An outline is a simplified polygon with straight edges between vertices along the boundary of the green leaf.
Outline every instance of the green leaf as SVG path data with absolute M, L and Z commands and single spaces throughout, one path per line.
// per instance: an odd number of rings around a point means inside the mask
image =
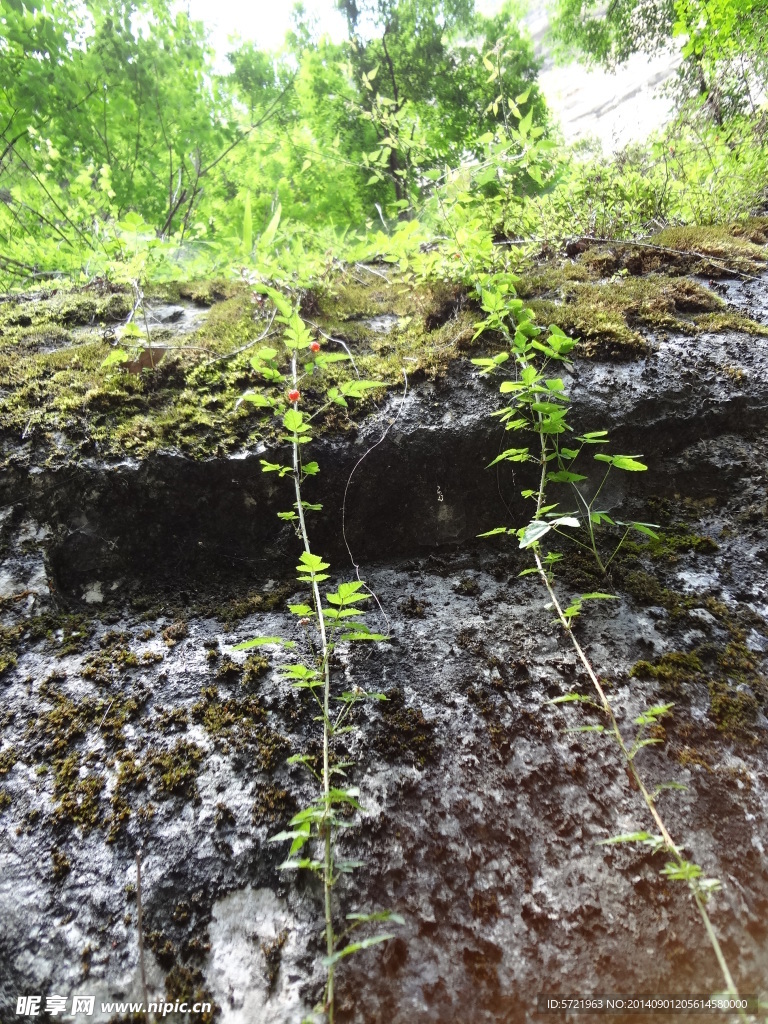
M 662 704 L 656 705 L 643 711 L 634 721 L 637 725 L 650 725 L 654 724 L 660 719 L 668 715 L 674 706 L 674 701 Z
M 290 765 L 297 764 L 305 764 L 310 763 L 312 759 L 311 755 L 303 754 L 295 754 L 286 759 L 286 764 Z
M 293 433 L 300 433 L 311 429 L 303 422 L 303 413 L 290 407 L 286 412 L 283 418 L 283 424 L 287 430 Z
M 604 840 L 599 841 L 597 845 L 611 845 L 623 843 L 640 842 L 646 843 L 651 840 L 658 840 L 662 837 L 655 837 L 646 831 L 641 831 L 637 832 L 620 834 Z
M 368 913 L 351 913 L 346 915 L 346 920 L 354 921 L 360 923 L 379 922 L 390 921 L 399 925 L 405 925 L 405 919 L 400 915 L 388 910 Z
M 300 617 L 307 617 L 315 614 L 313 609 L 309 606 L 305 604 L 288 605 L 289 610 L 291 613 Z
M 367 391 L 383 387 L 384 385 L 380 382 L 368 380 L 353 380 L 355 381 L 346 382 L 341 385 L 342 396 L 361 399 Z
M 246 650 L 259 646 L 268 645 L 278 645 L 289 649 L 295 647 L 294 641 L 288 641 L 278 636 L 267 636 L 265 637 L 257 637 L 234 646 L 232 649 L 237 651 Z
M 622 455 L 610 455 L 598 453 L 594 457 L 595 460 L 606 462 L 616 468 L 628 471 L 643 471 L 647 470 L 647 466 L 639 461 L 634 457 Z
M 119 349 L 113 349 L 101 363 L 101 367 L 103 368 L 130 361 L 130 355 L 122 349 L 118 348 Z
M 253 287 L 255 291 L 265 294 L 269 297 L 277 309 L 281 316 L 287 319 L 291 317 L 293 313 L 293 308 L 289 300 L 277 290 L 266 285 L 257 283 Z
M 266 229 L 259 240 L 259 246 L 267 247 L 271 245 L 274 239 L 280 222 L 282 210 L 281 204 L 278 202 L 275 212 L 270 221 Z
M 651 527 L 656 524 L 650 524 L 635 522 L 628 523 L 631 528 L 654 539 L 659 539 L 659 534 Z
M 296 567 L 298 571 L 304 573 L 315 573 L 320 572 L 330 567 L 329 563 L 325 563 L 321 557 L 309 552 L 305 551 L 301 553 L 299 560 L 300 564 Z
M 253 364 L 254 360 L 257 360 L 265 362 L 273 361 L 277 357 L 278 353 L 276 349 L 269 347 L 263 347 L 257 351 L 251 362 Z
M 698 864 L 684 860 L 680 862 L 668 862 L 660 873 L 668 878 L 672 880 L 689 881 L 699 878 L 702 874 L 702 868 Z
M 499 527 L 477 535 L 478 538 L 483 538 L 501 534 L 506 534 L 508 531 L 508 529 L 503 527 Z
M 564 470 L 560 470 L 555 472 L 547 474 L 547 480 L 551 482 L 575 483 L 587 479 L 585 475 L 579 474 Z
M 678 791 L 687 791 L 688 787 L 686 785 L 673 781 L 658 784 L 654 787 L 653 794 L 654 798 L 662 792 L 667 790 Z
M 360 581 L 349 581 L 351 582 L 341 583 L 335 592 L 326 594 L 327 599 L 331 604 L 341 606 L 369 599 L 370 595 L 364 588 L 364 584 Z
M 258 392 L 245 392 L 238 400 L 235 407 L 239 406 L 240 403 L 247 402 L 262 408 L 270 408 L 274 406 L 274 400 L 268 398 L 264 395 Z
M 387 635 L 365 631 L 358 631 L 342 635 L 339 639 L 341 642 L 364 641 L 380 641 L 390 639 Z
M 596 703 L 591 696 L 575 693 L 569 693 L 550 700 L 544 703 L 555 705 L 574 702 L 585 703 L 592 705 Z
M 486 468 L 490 468 L 495 465 L 503 461 L 518 462 L 524 462 L 529 460 L 529 449 L 527 448 L 511 448 L 506 450 L 497 456 Z
M 344 949 L 322 959 L 323 966 L 330 967 L 336 964 L 341 960 L 354 953 L 363 950 L 392 939 L 395 936 L 391 934 L 380 934 L 375 936 L 369 937 L 358 942 L 348 944 Z
M 281 478 L 293 471 L 291 466 L 287 465 L 282 465 L 268 462 L 267 460 L 259 459 L 262 466 L 262 472 L 278 472 Z
M 250 190 L 246 190 L 243 218 L 243 252 L 246 257 L 250 256 L 253 244 L 252 235 L 252 216 Z
M 541 540 L 552 528 L 551 524 L 543 520 L 534 520 L 520 532 L 519 548 L 524 549 L 530 547 Z

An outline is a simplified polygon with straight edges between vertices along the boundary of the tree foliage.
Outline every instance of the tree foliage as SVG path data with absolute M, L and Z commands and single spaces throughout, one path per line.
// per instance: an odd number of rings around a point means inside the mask
M 669 44 L 676 19 L 675 0 L 610 0 L 607 6 L 600 0 L 557 0 L 553 14 L 551 32 L 561 54 L 569 57 L 582 56 L 593 63 L 611 67 L 624 62 L 635 52 L 653 53 Z

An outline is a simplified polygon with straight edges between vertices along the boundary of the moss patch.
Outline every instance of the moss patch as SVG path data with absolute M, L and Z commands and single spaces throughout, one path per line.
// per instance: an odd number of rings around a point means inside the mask
M 638 661 L 630 671 L 630 677 L 646 677 L 660 680 L 664 685 L 665 690 L 675 694 L 685 690 L 685 686 L 700 677 L 704 669 L 701 661 L 695 654 L 674 651 L 666 653 L 654 662 Z
M 269 313 L 243 282 L 197 282 L 165 287 L 166 297 L 212 304 L 202 325 L 194 332 L 177 336 L 167 329 L 152 329 L 150 342 L 162 352 L 162 361 L 138 358 L 147 345 L 146 338 L 118 339 L 112 325 L 124 321 L 134 301 L 128 291 L 99 297 L 82 290 L 44 293 L 32 300 L 16 299 L 0 305 L 0 386 L 5 394 L 2 435 L 7 460 L 19 461 L 18 436 L 56 461 L 79 455 L 106 457 L 143 456 L 162 450 L 180 451 L 194 458 L 215 457 L 278 435 L 274 417 L 238 399 L 247 388 L 260 385 L 250 365 L 251 350 L 231 355 L 263 334 Z M 352 354 L 362 376 L 399 384 L 404 357 L 410 360 L 409 372 L 436 373 L 472 341 L 473 319 L 462 286 L 439 283 L 415 284 L 395 275 L 357 279 L 355 270 L 345 270 L 330 281 L 323 293 L 305 295 L 305 313 L 324 334 L 341 339 Z M 102 365 L 117 341 L 133 357 L 133 363 Z M 330 385 L 353 374 L 352 368 L 344 363 L 331 365 L 326 376 Z M 336 409 L 317 422 L 320 429 L 336 429 L 345 422 Z M 322 404 L 323 394 L 309 386 L 302 390 L 308 411 Z M 370 319 L 390 315 L 395 326 L 387 332 Z M 269 343 L 280 350 L 281 325 L 274 324 Z M 93 328 L 74 335 L 68 326 L 75 323 Z M 343 351 L 342 346 L 321 340 L 333 351 Z M 355 404 L 364 411 L 366 402 Z
M 544 324 L 556 323 L 570 335 L 582 338 L 578 352 L 588 357 L 604 357 L 630 356 L 647 351 L 647 339 L 638 328 L 657 331 L 672 330 L 695 334 L 698 328 L 691 314 L 719 310 L 722 306 L 722 300 L 700 284 L 685 278 L 673 279 L 656 274 L 640 277 L 620 277 L 606 283 L 563 280 L 557 267 L 551 267 L 525 279 L 519 291 L 534 312 L 537 322 Z
M 210 686 L 203 689 L 200 700 L 194 704 L 191 710 L 191 717 L 200 723 L 213 738 L 217 747 L 225 753 L 232 751 L 247 755 L 262 771 L 272 771 L 289 750 L 289 741 L 266 725 L 267 712 L 258 699 L 252 696 L 236 697 L 222 697 L 217 687 Z
M 396 688 L 386 692 L 387 700 L 377 704 L 377 710 L 383 719 L 382 726 L 377 731 L 372 744 L 374 749 L 388 759 L 395 760 L 407 759 L 422 767 L 434 761 L 439 753 L 434 734 L 435 730 L 434 725 L 427 721 L 420 709 L 406 706 L 402 692 Z

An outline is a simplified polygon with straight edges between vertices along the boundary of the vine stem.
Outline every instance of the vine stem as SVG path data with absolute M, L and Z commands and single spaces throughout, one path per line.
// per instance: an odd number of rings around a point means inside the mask
M 672 838 L 658 811 L 655 801 L 639 774 L 622 735 L 611 704 L 599 679 L 588 657 L 573 632 L 571 624 L 565 615 L 540 556 L 538 543 L 532 547 L 537 571 L 547 591 L 560 623 L 566 633 L 600 700 L 603 711 L 608 717 L 612 732 L 622 753 L 632 780 L 641 794 L 667 849 L 680 867 L 685 863 L 679 848 Z M 738 999 L 739 995 L 706 907 L 704 897 L 696 879 L 689 879 L 688 884 L 722 974 L 728 995 Z M 547 467 L 547 449 L 546 436 L 539 430 L 541 449 L 541 470 L 536 512 L 537 518 L 543 506 Z M 744 1021 L 748 1019 L 743 1010 L 738 1010 L 740 1016 Z M 536 413 L 541 423 L 541 413 Z
M 323 875 L 325 931 L 327 956 L 331 958 L 334 952 L 335 938 L 333 926 L 331 897 L 333 882 L 333 853 L 331 829 L 329 820 L 330 810 L 330 766 L 329 762 L 330 688 L 330 669 L 326 626 L 322 608 L 322 601 L 319 586 L 313 575 L 312 586 L 313 598 L 317 614 L 321 640 L 321 649 L 323 672 L 323 761 L 322 780 L 325 814 L 322 828 L 324 848 Z M 293 473 L 299 527 L 304 550 L 308 554 L 312 553 L 304 515 L 301 491 L 301 469 L 298 444 L 294 438 L 292 445 Z M 334 978 L 335 964 L 329 965 L 325 999 L 329 1023 L 334 1023 Z M 294 389 L 298 386 L 297 355 L 294 350 L 291 363 L 292 377 Z M 298 411 L 298 402 L 293 402 L 293 408 Z

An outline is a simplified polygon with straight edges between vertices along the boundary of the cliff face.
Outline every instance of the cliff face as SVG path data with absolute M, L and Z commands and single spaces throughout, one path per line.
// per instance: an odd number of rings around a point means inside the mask
M 86 318 L 59 295 L 3 304 L 4 431 L 0 795 L 2 822 L 0 992 L 12 1015 L 17 996 L 92 993 L 98 1002 L 139 996 L 135 855 L 141 854 L 148 989 L 171 1000 L 211 998 L 222 1022 L 299 1022 L 321 993 L 320 896 L 311 878 L 278 871 L 285 847 L 267 842 L 311 795 L 306 776 L 287 756 L 318 751 L 311 702 L 279 677 L 288 655 L 275 646 L 237 653 L 233 645 L 254 635 L 305 637 L 286 605 L 304 598 L 292 572 L 299 547 L 291 527 L 275 517 L 292 499 L 258 461 L 276 445 L 272 424 L 233 404 L 249 381 L 247 356 L 228 355 L 262 333 L 268 321 L 246 292 L 198 288 L 157 299 L 150 341 L 168 351 L 141 373 L 100 366 L 111 342 L 102 335 L 131 308 L 128 296 L 104 292 Z M 336 747 L 368 813 L 351 818 L 340 848 L 365 863 L 336 888 L 339 914 L 388 907 L 406 918 L 390 943 L 348 959 L 339 973 L 339 1019 L 358 1023 L 532 1021 L 538 993 L 706 993 L 722 987 L 718 970 L 684 886 L 660 878 L 665 859 L 642 845 L 598 846 L 612 835 L 651 828 L 608 734 L 573 731 L 601 721 L 593 711 L 547 702 L 587 684 L 535 578 L 517 576 L 529 563 L 513 541 L 475 540 L 484 529 L 527 522 L 525 471 L 485 470 L 506 440 L 491 412 L 500 405 L 496 383 L 478 378 L 460 353 L 472 346 L 472 304 L 453 286 L 403 289 L 373 269 L 321 296 L 305 296 L 305 316 L 358 355 L 366 373 L 393 384 L 355 417 L 329 421 L 311 452 L 322 468 L 308 499 L 325 507 L 310 521 L 315 544 L 338 579 L 354 577 L 353 559 L 376 595 L 368 616 L 391 639 L 363 652 L 338 652 L 337 687 L 384 691 L 389 700 L 359 706 L 353 731 Z M 644 455 L 649 472 L 611 476 L 603 497 L 612 517 L 660 524 L 660 539 L 624 543 L 605 579 L 576 551 L 557 574 L 565 596 L 606 589 L 620 599 L 587 607 L 574 628 L 606 682 L 626 732 L 644 707 L 675 702 L 638 762 L 652 784 L 681 783 L 659 798 L 677 841 L 724 887 L 710 908 L 740 990 L 766 995 L 766 774 L 768 629 L 765 428 L 768 412 L 765 279 L 754 265 L 725 277 L 722 251 L 711 264 L 649 265 L 631 251 L 588 248 L 577 260 L 542 268 L 520 284 L 533 308 L 585 338 L 566 379 L 578 430 L 610 430 L 613 450 Z M 407 394 L 399 384 L 401 360 L 411 369 Z

